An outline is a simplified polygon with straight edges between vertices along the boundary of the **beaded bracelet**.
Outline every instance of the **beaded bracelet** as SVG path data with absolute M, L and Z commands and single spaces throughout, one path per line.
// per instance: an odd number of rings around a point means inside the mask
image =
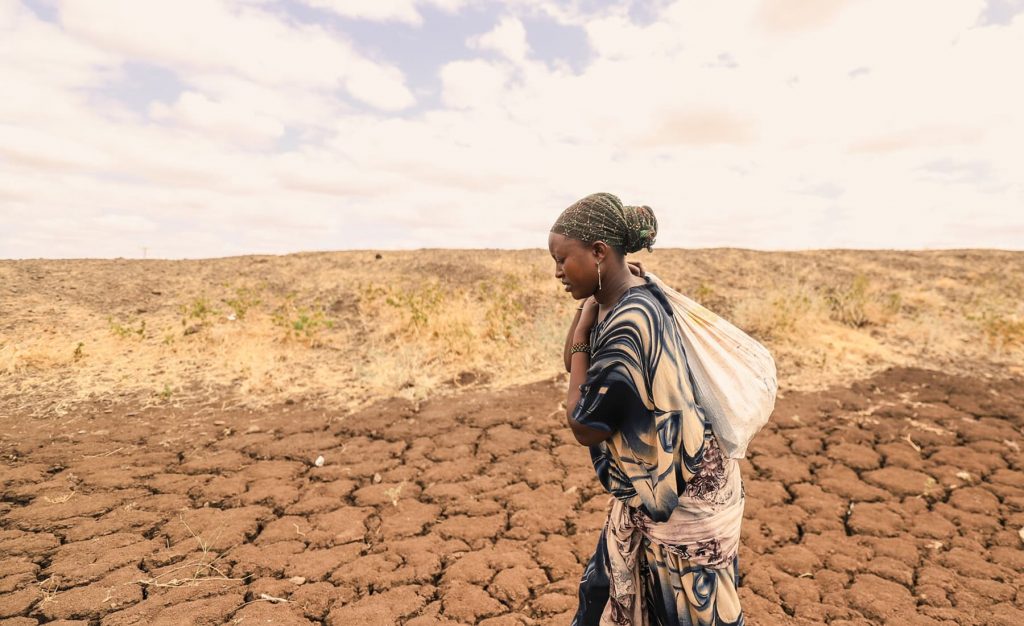
M 586 352 L 589 356 L 590 350 L 590 346 L 586 343 L 576 343 L 571 346 L 570 350 L 570 354 L 578 352 Z

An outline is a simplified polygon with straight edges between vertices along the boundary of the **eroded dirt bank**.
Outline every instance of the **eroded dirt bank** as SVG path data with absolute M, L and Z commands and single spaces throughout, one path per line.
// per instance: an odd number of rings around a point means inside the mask
M 577 579 L 595 544 L 609 499 L 597 486 L 586 449 L 575 444 L 563 423 L 564 382 L 552 380 L 497 392 L 475 392 L 420 404 L 396 400 L 347 416 L 290 404 L 259 413 L 221 411 L 212 406 L 141 411 L 102 404 L 59 419 L 0 418 L 3 498 L 0 509 L 0 621 L 16 625 L 72 620 L 103 625 L 200 623 L 281 624 L 567 624 L 574 609 Z M 750 624 L 1024 624 L 1024 436 L 1024 380 L 971 379 L 918 369 L 893 369 L 852 385 L 811 393 L 786 393 L 743 467 L 748 499 L 740 558 L 745 608 Z

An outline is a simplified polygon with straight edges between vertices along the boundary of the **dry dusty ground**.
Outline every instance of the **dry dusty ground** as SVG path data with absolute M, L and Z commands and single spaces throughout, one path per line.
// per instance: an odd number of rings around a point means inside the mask
M 321 411 L 296 403 L 259 411 L 221 410 L 219 405 L 139 408 L 94 403 L 59 418 L 0 417 L 3 499 L 0 506 L 0 619 L 5 624 L 65 623 L 121 624 L 568 624 L 582 567 L 594 547 L 609 501 L 596 482 L 586 449 L 573 443 L 563 419 L 564 378 L 498 391 L 473 391 L 421 403 L 397 398 L 351 414 Z M 1019 532 L 1024 523 L 1024 379 L 960 378 L 922 369 L 896 367 L 851 385 L 814 392 L 786 392 L 743 468 L 748 498 L 741 553 L 742 596 L 750 624 L 1024 624 L 1024 552 Z
M 576 304 L 554 276 L 554 262 L 545 249 L 518 250 L 452 250 L 348 251 L 192 260 L 0 260 L 0 409 L 25 417 L 73 415 L 78 404 L 116 397 L 135 406 L 211 403 L 263 410 L 288 400 L 355 411 L 392 396 L 423 402 L 452 387 L 508 387 L 547 379 L 561 370 L 561 350 Z M 630 256 L 675 289 L 697 300 L 767 345 L 777 362 L 780 389 L 809 391 L 864 378 L 893 366 L 1024 376 L 1024 251 L 974 250 L 848 250 L 766 251 L 720 249 L 659 249 Z

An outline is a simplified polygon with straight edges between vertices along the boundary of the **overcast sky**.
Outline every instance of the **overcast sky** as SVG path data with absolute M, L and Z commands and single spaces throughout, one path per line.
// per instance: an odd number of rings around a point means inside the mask
M 986 247 L 1024 249 L 1024 108 L 1019 66 L 1024 58 L 1024 0 L 756 0 L 702 1 L 377 0 L 0 0 L 0 258 L 130 257 L 175 258 L 318 250 L 440 247 L 545 248 L 548 229 L 565 205 L 594 191 L 610 191 L 627 203 L 651 205 L 661 224 L 655 247 L 744 247 L 757 249 Z

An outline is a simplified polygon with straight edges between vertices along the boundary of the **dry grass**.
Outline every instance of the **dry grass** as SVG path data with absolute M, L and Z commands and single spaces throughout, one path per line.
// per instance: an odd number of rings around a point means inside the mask
M 208 581 L 246 581 L 246 578 L 231 578 L 215 564 L 225 555 L 214 553 L 211 549 L 209 541 L 204 540 L 202 536 L 195 533 L 179 514 L 179 520 L 197 542 L 202 554 L 199 559 L 190 560 L 167 570 L 156 576 L 136 580 L 134 583 L 150 587 L 170 587 L 193 586 Z M 222 529 L 218 527 L 217 532 L 218 537 Z
M 259 407 L 287 400 L 311 400 L 343 410 L 396 394 L 415 399 L 466 385 L 510 385 L 559 374 L 563 337 L 574 306 L 553 276 L 553 265 L 545 250 L 512 251 L 442 250 L 379 252 L 361 251 L 183 261 L 129 260 L 0 261 L 0 403 L 27 415 L 60 415 L 87 401 L 130 396 L 148 405 L 217 399 L 219 404 Z M 850 251 L 761 252 L 737 249 L 663 250 L 633 256 L 671 285 L 715 310 L 766 343 L 776 356 L 782 388 L 811 389 L 864 376 L 889 365 L 918 365 L 939 369 L 970 367 L 993 373 L 1020 373 L 1024 343 L 1024 253 L 997 251 Z

